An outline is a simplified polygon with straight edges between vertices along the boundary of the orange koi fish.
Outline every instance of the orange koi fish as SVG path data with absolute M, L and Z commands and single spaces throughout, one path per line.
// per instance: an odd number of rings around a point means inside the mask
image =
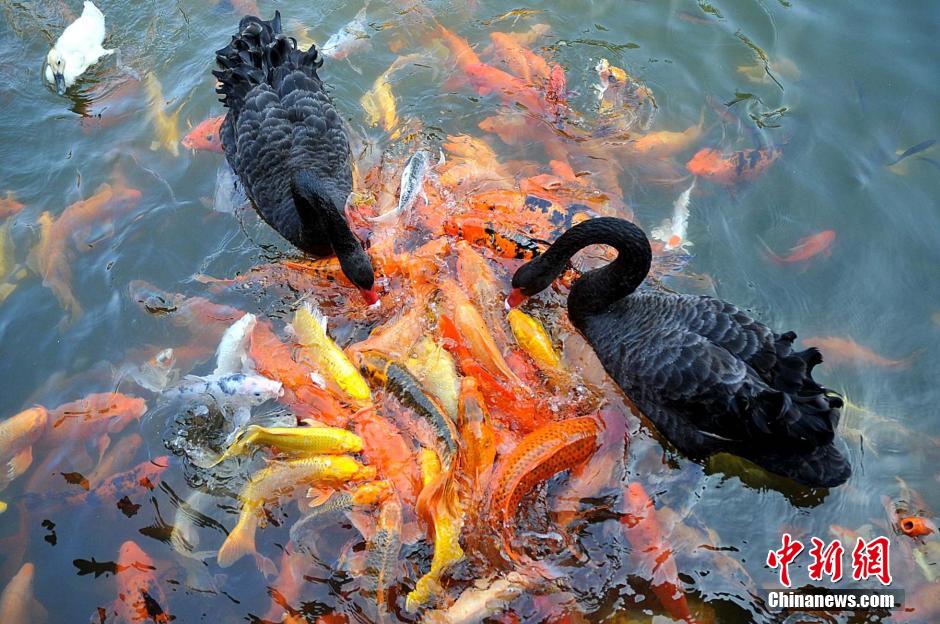
M 499 95 L 505 104 L 517 103 L 534 112 L 555 112 L 546 109 L 546 104 L 537 91 L 522 79 L 482 62 L 466 41 L 440 25 L 439 32 L 459 67 L 466 75 L 471 84 L 480 96 Z
M 461 437 L 464 447 L 464 452 L 461 456 L 463 473 L 469 477 L 473 493 L 471 499 L 470 512 L 474 510 L 486 483 L 495 461 L 496 449 L 495 434 L 491 425 L 483 396 L 476 380 L 471 377 L 464 377 L 461 381 L 458 412 Z
M 87 476 L 90 489 L 97 489 L 110 477 L 126 469 L 135 457 L 143 442 L 142 437 L 136 432 L 121 438 L 104 453 L 93 472 Z
M 726 186 L 732 186 L 740 182 L 754 180 L 770 167 L 780 155 L 780 150 L 774 149 L 751 149 L 733 152 L 729 154 L 723 153 L 718 150 L 709 148 L 704 148 L 695 154 L 685 167 L 695 176 L 700 176 Z
M 501 257 L 513 259 L 532 259 L 541 252 L 541 246 L 537 241 L 518 233 L 506 230 L 495 222 L 477 217 L 463 216 L 451 216 L 444 220 L 444 232 L 450 236 L 462 239 L 475 246 L 485 247 Z
M 508 330 L 502 310 L 502 286 L 487 261 L 466 242 L 461 240 L 454 245 L 457 251 L 457 273 L 460 283 L 465 284 L 473 301 L 483 313 L 484 317 L 496 343 L 504 349 L 509 345 Z
M 655 508 L 641 484 L 635 482 L 628 485 L 625 492 L 625 513 L 621 520 L 627 540 L 632 546 L 634 555 L 650 578 L 653 591 L 672 617 L 687 622 L 694 622 L 685 596 L 680 587 L 676 565 L 670 549 L 666 543 L 661 529 L 656 520 Z
M 660 158 L 672 156 L 686 149 L 702 136 L 704 126 L 703 121 L 704 117 L 700 117 L 699 123 L 680 132 L 670 131 L 655 131 L 642 136 L 630 142 L 631 149 L 636 153 Z
M 29 264 L 42 277 L 44 285 L 50 289 L 73 320 L 81 314 L 81 308 L 71 289 L 71 275 L 74 252 L 87 247 L 94 228 L 101 225 L 111 226 L 114 219 L 133 210 L 142 196 L 140 191 L 122 186 L 114 187 L 104 183 L 91 198 L 70 204 L 56 220 L 47 211 L 39 217 L 40 240 L 30 254 Z
M 164 455 L 143 461 L 132 469 L 114 474 L 104 479 L 92 490 L 91 495 L 103 501 L 112 503 L 123 497 L 144 490 L 152 490 L 161 482 L 163 472 L 169 467 L 169 457 Z M 85 500 L 88 495 L 82 494 L 80 499 Z
M 32 447 L 45 430 L 47 422 L 47 412 L 40 405 L 23 411 L 0 422 L 0 480 L 0 490 L 17 476 L 21 475 L 29 468 L 33 460 Z
M 916 352 L 903 359 L 892 359 L 879 355 L 871 349 L 858 343 L 850 338 L 830 336 L 823 337 L 808 337 L 801 339 L 804 344 L 820 348 L 823 352 L 826 362 L 838 365 L 863 365 L 894 369 L 904 369 L 909 367 L 918 354 Z
M 157 624 L 168 624 L 175 618 L 163 610 L 161 605 L 166 603 L 166 599 L 155 577 L 156 568 L 153 561 L 135 542 L 128 540 L 120 547 L 115 578 L 119 597 L 112 603 L 111 612 L 117 622 L 140 623 L 151 621 Z
M 96 440 L 99 453 L 103 453 L 109 444 L 108 435 L 121 432 L 132 422 L 140 419 L 147 410 L 146 402 L 140 398 L 116 392 L 94 393 L 76 401 L 69 402 L 50 410 L 45 433 L 39 443 L 42 448 L 58 448 L 66 445 L 74 440 Z
M 493 482 L 489 503 L 489 512 L 499 530 L 506 555 L 515 563 L 521 563 L 522 558 L 515 553 L 512 545 L 515 535 L 515 517 L 520 501 L 529 491 L 558 473 L 576 466 L 590 457 L 598 446 L 599 424 L 594 418 L 580 417 L 547 424 L 527 435 L 509 455 L 501 458 L 494 471 Z
M 514 37 L 509 34 L 500 32 L 493 32 L 489 34 L 493 44 L 493 50 L 498 60 L 506 65 L 512 73 L 531 85 L 540 82 L 546 82 L 550 79 L 551 69 L 544 59 L 523 45 Z
M 830 248 L 836 237 L 836 232 L 833 230 L 826 230 L 801 238 L 785 257 L 781 257 L 768 250 L 768 255 L 774 263 L 780 265 L 800 262 L 804 262 L 819 254 L 823 254 L 828 257 L 831 253 Z
M 206 151 L 220 153 L 224 151 L 221 143 L 220 130 L 226 115 L 220 115 L 215 117 L 211 117 L 201 122 L 193 128 L 184 137 L 181 141 L 182 146 L 187 149 Z
M 262 620 L 269 622 L 279 622 L 283 624 L 300 624 L 306 622 L 301 611 L 291 605 L 299 601 L 305 582 L 302 568 L 306 566 L 295 553 L 285 548 L 282 554 L 277 577 L 268 589 L 272 601 Z
M 25 206 L 16 200 L 12 191 L 7 191 L 5 197 L 0 197 L 0 219 L 4 219 L 10 216 L 12 216 L 20 212 Z
M 293 359 L 291 348 L 280 340 L 266 321 L 261 321 L 255 325 L 251 338 L 250 353 L 258 373 L 273 380 L 281 382 L 284 392 L 279 400 L 290 407 L 300 419 L 310 417 L 325 424 L 336 427 L 345 427 L 349 414 L 334 395 L 314 382 L 312 375 L 316 372 L 309 367 Z
M 362 456 L 371 466 L 375 466 L 379 476 L 392 482 L 396 491 L 405 503 L 414 506 L 421 488 L 421 481 L 413 449 L 394 425 L 386 419 L 378 415 L 372 407 L 359 412 L 352 417 L 355 432 L 363 441 Z
M 447 301 L 449 314 L 461 336 L 465 339 L 467 345 L 474 357 L 490 371 L 517 385 L 522 383 L 509 366 L 495 342 L 479 312 L 453 280 L 446 280 L 440 285 Z
M 7 624 L 28 624 L 35 622 L 47 621 L 47 611 L 35 598 L 33 592 L 33 584 L 35 573 L 35 567 L 33 563 L 26 562 L 7 584 L 0 596 L 0 622 Z

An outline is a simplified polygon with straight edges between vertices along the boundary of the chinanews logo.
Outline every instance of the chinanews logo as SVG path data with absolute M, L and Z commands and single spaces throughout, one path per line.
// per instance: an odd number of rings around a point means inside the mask
M 783 533 L 780 548 L 768 552 L 766 563 L 772 570 L 777 570 L 780 586 L 788 589 L 793 586 L 789 568 L 805 553 L 811 559 L 807 569 L 810 581 L 827 581 L 833 585 L 849 577 L 844 568 L 847 551 L 841 540 L 835 539 L 828 543 L 816 537 L 811 538 L 808 551 L 802 542 L 793 538 L 789 533 Z M 768 590 L 768 606 L 772 609 L 844 609 L 899 608 L 903 599 L 903 592 L 899 590 L 857 589 L 840 589 L 814 586 L 806 590 L 790 591 Z M 890 540 L 883 535 L 867 541 L 861 537 L 857 538 L 848 557 L 848 562 L 851 567 L 851 579 L 857 582 L 876 580 L 884 587 L 889 587 L 892 582 L 890 567 Z

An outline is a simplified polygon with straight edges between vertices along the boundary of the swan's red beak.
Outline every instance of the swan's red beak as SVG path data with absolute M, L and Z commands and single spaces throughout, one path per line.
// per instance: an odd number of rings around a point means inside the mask
M 358 289 L 366 303 L 370 306 L 376 304 L 379 300 L 379 296 L 374 287 L 370 289 L 360 288 Z
M 506 302 L 507 307 L 510 309 L 517 307 L 525 301 L 527 297 L 519 288 L 513 288 L 509 296 L 507 297 Z

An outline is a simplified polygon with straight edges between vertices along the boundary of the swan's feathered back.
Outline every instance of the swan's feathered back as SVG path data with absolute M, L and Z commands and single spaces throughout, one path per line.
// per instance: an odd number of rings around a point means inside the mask
M 347 276 L 357 285 L 368 290 L 373 286 L 373 271 L 367 256 L 348 228 L 343 210 L 352 188 L 351 154 L 344 124 L 317 73 L 322 61 L 314 45 L 305 52 L 297 49 L 297 41 L 282 34 L 280 13 L 268 22 L 252 16 L 243 18 L 229 45 L 216 52 L 218 70 L 213 72 L 220 84 L 217 90 L 228 111 L 220 133 L 226 157 L 261 216 L 286 239 L 305 252 L 320 256 L 338 254 Z

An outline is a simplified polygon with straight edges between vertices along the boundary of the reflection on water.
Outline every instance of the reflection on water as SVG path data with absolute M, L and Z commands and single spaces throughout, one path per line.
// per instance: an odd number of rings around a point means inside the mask
M 43 405 L 44 428 L 27 412 L 3 453 L 11 481 L 2 492 L 0 583 L 12 589 L 0 604 L 0 618 L 38 618 L 38 608 L 6 599 L 32 592 L 53 621 L 303 621 L 421 620 L 406 610 L 406 596 L 431 566 L 435 547 L 414 507 L 423 477 L 413 439 L 427 440 L 406 401 L 370 379 L 380 410 L 364 414 L 347 395 L 310 384 L 295 312 L 309 299 L 329 318 L 329 336 L 345 349 L 403 316 L 389 341 L 402 360 L 435 365 L 431 378 L 468 363 L 408 349 L 468 296 L 506 354 L 513 338 L 500 308 L 517 255 L 591 214 L 632 215 L 660 244 L 654 286 L 727 298 L 776 329 L 793 329 L 828 356 L 817 377 L 847 397 L 840 429 L 855 471 L 845 487 L 809 492 L 726 454 L 699 465 L 668 451 L 614 390 L 564 316 L 563 297 L 551 293 L 525 309 L 544 324 L 578 380 L 567 385 L 515 351 L 508 364 L 533 390 L 540 409 L 526 411 L 527 396 L 490 397 L 494 421 L 517 419 L 494 442 L 501 456 L 542 421 L 603 411 L 607 429 L 588 469 L 557 477 L 518 504 L 516 545 L 564 576 L 550 585 L 508 572 L 481 497 L 463 509 L 465 559 L 445 571 L 430 603 L 469 620 L 508 604 L 518 621 L 648 621 L 653 615 L 681 613 L 624 517 L 646 519 L 675 564 L 678 582 L 698 618 L 723 622 L 776 621 L 761 595 L 778 577 L 764 562 L 785 531 L 802 540 L 891 536 L 894 584 L 917 610 L 892 619 L 929 622 L 937 616 L 937 533 L 915 540 L 895 531 L 897 513 L 934 517 L 940 425 L 934 415 L 940 310 L 937 122 L 932 7 L 911 3 L 839 7 L 800 2 L 569 2 L 522 7 L 494 2 L 403 5 L 232 1 L 131 4 L 100 0 L 117 58 L 96 65 L 64 99 L 42 84 L 40 60 L 79 7 L 63 0 L 0 2 L 0 38 L 0 336 L 4 366 L 3 419 Z M 286 31 L 303 43 L 333 41 L 322 73 L 352 130 L 359 191 L 350 216 L 382 267 L 383 306 L 371 311 L 329 262 L 305 266 L 236 193 L 207 125 L 181 145 L 190 130 L 223 111 L 214 94 L 213 51 L 227 43 L 242 13 L 282 11 Z M 256 533 L 256 553 L 222 569 L 215 553 L 236 529 L 248 476 L 269 466 L 259 455 L 212 465 L 228 434 L 217 412 L 163 394 L 187 375 L 212 376 L 222 334 L 247 311 L 258 316 L 249 354 L 260 371 L 284 381 L 285 394 L 254 409 L 255 421 L 273 427 L 307 417 L 354 430 L 366 443 L 356 460 L 383 468 L 402 508 L 355 486 L 327 497 L 312 530 L 290 528 L 310 510 L 303 491 L 265 508 Z M 427 148 L 434 171 L 407 231 L 366 220 L 395 208 L 402 166 L 418 148 Z M 494 73 L 470 82 L 433 18 L 470 43 L 483 61 L 538 88 L 538 98 L 505 89 Z M 631 509 L 626 483 L 640 484 L 656 507 Z M 588 251 L 574 263 L 581 270 L 604 261 L 604 253 Z M 791 570 L 797 586 L 809 583 L 804 560 Z M 435 287 L 445 276 L 461 284 L 456 293 Z M 482 228 L 480 214 L 498 225 L 496 235 Z

